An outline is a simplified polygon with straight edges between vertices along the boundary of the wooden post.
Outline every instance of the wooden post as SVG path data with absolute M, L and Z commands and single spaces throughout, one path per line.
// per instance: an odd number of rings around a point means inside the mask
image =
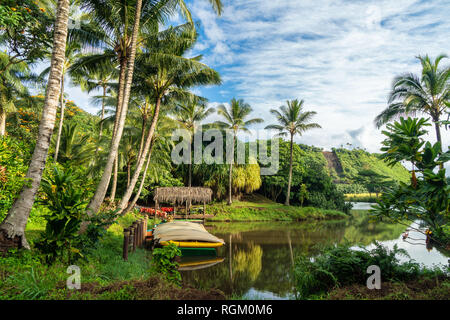
M 130 230 L 130 240 L 132 247 L 132 252 L 136 251 L 135 250 L 135 227 L 134 222 L 133 224 L 129 230 Z
M 144 246 L 146 246 L 147 231 L 148 229 L 148 216 L 146 215 L 144 215 L 144 237 L 143 235 Z
M 186 200 L 185 213 L 185 218 L 187 221 L 188 209 L 188 200 Z
M 158 201 L 156 199 L 155 203 L 155 207 L 154 218 L 154 225 L 156 222 L 156 214 L 158 205 Z
M 138 243 L 138 247 L 141 247 L 142 246 L 143 230 L 143 220 L 141 219 L 139 220 L 138 221 L 138 226 L 139 234 Z
M 124 230 L 124 234 L 123 251 L 123 258 L 126 262 L 128 259 L 128 251 L 130 236 L 130 232 L 128 228 L 125 228 Z
M 143 224 L 145 224 L 144 219 L 141 219 L 140 230 L 140 246 L 142 247 L 144 243 L 145 236 L 144 229 L 145 225 Z
M 138 245 L 138 232 L 137 223 L 136 221 L 133 223 L 134 235 L 133 252 L 135 251 Z

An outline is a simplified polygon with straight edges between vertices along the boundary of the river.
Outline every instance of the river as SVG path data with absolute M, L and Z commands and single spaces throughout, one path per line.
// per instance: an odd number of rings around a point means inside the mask
M 207 223 L 205 226 L 209 232 L 225 240 L 226 245 L 218 250 L 218 257 L 198 257 L 182 258 L 181 263 L 208 261 L 211 266 L 200 269 L 181 271 L 183 281 L 197 288 L 217 288 L 230 295 L 246 299 L 293 299 L 293 288 L 290 273 L 296 254 L 300 253 L 312 256 L 318 253 L 317 245 L 335 244 L 349 241 L 353 246 L 362 245 L 368 248 L 373 247 L 372 241 L 376 240 L 391 248 L 395 245 L 406 250 L 412 259 L 427 266 L 439 264 L 447 265 L 449 260 L 448 253 L 444 253 L 435 248 L 426 248 L 424 237 L 421 233 L 410 231 L 408 240 L 402 240 L 402 233 L 408 228 L 401 224 L 396 225 L 378 222 L 371 222 L 365 211 L 355 210 L 351 219 L 334 221 L 298 222 L 294 223 L 276 222 L 241 223 L 237 222 L 223 223 Z M 400 261 L 407 261 L 406 257 L 401 257 Z M 201 268 L 202 265 L 190 268 Z

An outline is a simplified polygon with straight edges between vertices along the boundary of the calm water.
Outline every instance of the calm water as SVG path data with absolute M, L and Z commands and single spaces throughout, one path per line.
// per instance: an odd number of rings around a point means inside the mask
M 401 236 L 407 227 L 402 225 L 396 225 L 380 223 L 370 223 L 366 214 L 356 210 L 354 218 L 344 221 L 307 222 L 289 223 L 278 222 L 262 223 L 210 223 L 205 226 L 209 232 L 225 240 L 226 245 L 218 250 L 218 257 L 199 257 L 181 260 L 185 263 L 207 261 L 209 266 L 201 269 L 181 271 L 183 280 L 197 288 L 218 288 L 228 294 L 233 294 L 251 299 L 293 299 L 292 283 L 290 277 L 290 271 L 296 254 L 301 253 L 312 256 L 317 253 L 316 244 L 339 243 L 346 240 L 355 245 L 359 244 L 372 248 L 371 244 L 375 239 L 391 248 L 396 244 L 401 248 L 405 248 L 413 259 L 428 266 L 435 264 L 448 264 L 448 253 L 441 252 L 435 248 L 426 248 L 423 234 L 410 231 L 408 241 L 403 241 Z M 194 269 L 203 267 L 198 265 L 189 267 Z

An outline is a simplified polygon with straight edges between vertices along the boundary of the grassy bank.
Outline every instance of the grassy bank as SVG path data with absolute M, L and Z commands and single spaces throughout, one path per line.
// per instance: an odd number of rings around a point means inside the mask
M 393 249 L 389 249 L 375 242 L 375 248 L 370 250 L 362 248 L 354 249 L 348 244 L 343 244 L 323 248 L 320 254 L 316 255 L 313 260 L 306 256 L 297 256 L 293 270 L 293 276 L 295 280 L 295 285 L 299 298 L 304 299 L 409 299 L 443 299 L 448 300 L 450 296 L 450 270 L 448 266 L 436 266 L 430 269 L 412 260 L 401 263 L 398 257 L 403 256 L 409 257 L 406 251 L 395 246 Z M 376 274 L 366 271 L 373 266 L 379 266 L 380 289 L 368 289 L 367 282 L 370 274 Z
M 207 210 L 208 214 L 214 214 L 214 218 L 207 219 L 210 221 L 238 221 L 242 222 L 246 221 L 250 222 L 259 221 L 296 221 L 313 220 L 336 219 L 342 219 L 348 217 L 345 213 L 334 210 L 328 210 L 310 207 L 287 206 L 269 200 L 264 198 L 264 200 L 254 201 L 236 201 L 229 205 L 224 202 L 220 203 L 216 203 L 208 206 Z
M 118 223 L 111 226 L 96 248 L 91 249 L 84 257 L 73 263 L 79 267 L 81 272 L 81 290 L 70 290 L 66 288 L 66 282 L 69 276 L 67 272 L 68 265 L 62 262 L 57 262 L 50 266 L 43 263 L 38 250 L 33 247 L 33 242 L 39 237 L 39 233 L 44 230 L 45 226 L 37 217 L 28 224 L 26 234 L 33 249 L 28 251 L 13 252 L 5 256 L 0 256 L 0 299 L 110 299 L 114 300 L 145 299 L 213 299 L 224 298 L 223 294 L 217 290 L 202 291 L 187 287 L 179 288 L 169 283 L 159 274 L 152 270 L 152 251 L 137 249 L 135 253 L 130 253 L 128 261 L 122 260 L 123 228 L 128 226 L 140 216 L 132 213 L 118 219 Z

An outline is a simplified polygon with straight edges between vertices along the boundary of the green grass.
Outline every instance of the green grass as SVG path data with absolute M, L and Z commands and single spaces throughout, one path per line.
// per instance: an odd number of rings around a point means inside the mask
M 209 218 L 208 221 L 238 221 L 242 222 L 271 221 L 294 221 L 313 220 L 336 219 L 340 219 L 348 217 L 345 213 L 334 210 L 328 210 L 310 207 L 287 206 L 265 199 L 258 199 L 258 202 L 248 201 L 235 201 L 230 205 L 228 205 L 224 202 L 212 204 L 208 206 L 207 211 L 208 214 L 214 214 L 214 218 Z
M 0 256 L 0 299 L 46 299 L 58 292 L 65 293 L 65 283 L 68 277 L 67 270 L 68 265 L 61 262 L 48 266 L 42 263 L 38 251 L 33 248 L 33 242 L 39 237 L 39 233 L 44 230 L 45 226 L 42 220 L 36 219 L 28 222 L 26 233 L 27 238 L 32 246 L 32 250 L 28 251 L 13 252 L 3 257 Z M 150 277 L 151 251 L 138 248 L 134 253 L 130 253 L 128 262 L 122 259 L 123 234 L 123 228 L 130 225 L 138 217 L 134 214 L 130 213 L 118 219 L 118 223 L 111 226 L 105 236 L 100 242 L 97 247 L 90 250 L 84 258 L 73 263 L 81 268 L 81 284 L 94 283 L 101 285 L 108 285 L 119 281 L 142 280 Z

